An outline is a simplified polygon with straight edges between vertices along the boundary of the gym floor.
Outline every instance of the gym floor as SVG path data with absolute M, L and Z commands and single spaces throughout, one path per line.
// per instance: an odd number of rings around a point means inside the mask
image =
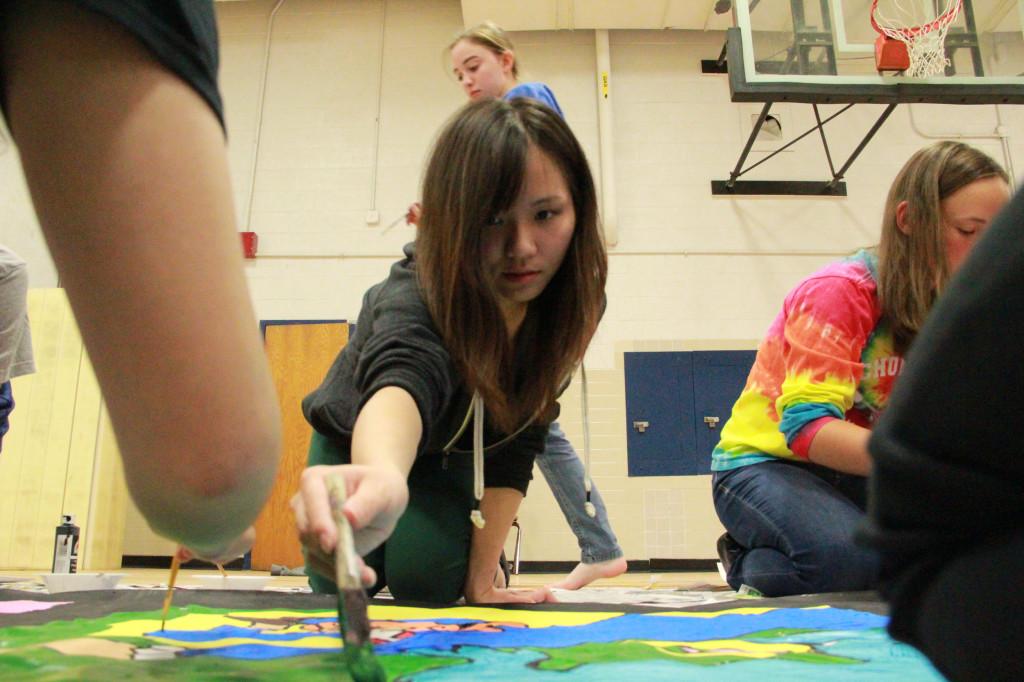
M 595 581 L 587 588 L 641 588 L 645 589 L 708 590 L 729 589 L 717 572 L 628 572 L 614 578 Z M 122 585 L 155 586 L 165 585 L 170 572 L 166 569 L 132 568 L 107 572 L 125 574 L 120 583 Z M 523 574 L 512 576 L 511 583 L 513 587 L 537 587 L 552 583 L 561 578 L 564 574 L 536 573 Z M 203 582 L 196 576 L 213 575 L 217 573 L 209 569 L 181 569 L 176 584 L 185 587 L 199 587 Z M 267 587 L 280 588 L 299 588 L 307 585 L 306 578 L 302 576 L 272 576 Z M 42 582 L 39 578 L 41 571 L 28 571 L 6 570 L 0 572 L 0 580 L 18 579 Z M 230 570 L 229 576 L 268 576 L 265 571 L 240 571 Z

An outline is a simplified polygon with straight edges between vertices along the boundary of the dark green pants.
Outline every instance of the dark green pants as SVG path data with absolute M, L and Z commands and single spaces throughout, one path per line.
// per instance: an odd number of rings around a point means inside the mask
M 425 455 L 417 459 L 409 476 L 409 503 L 390 538 L 363 559 L 377 572 L 378 581 L 371 591 L 373 595 L 386 585 L 396 599 L 443 603 L 456 602 L 462 595 L 467 572 L 472 530 L 469 514 L 473 507 L 471 457 L 455 455 L 450 456 L 446 467 L 443 456 Z M 347 463 L 351 459 L 343 449 L 314 430 L 308 458 L 309 466 Z M 332 580 L 311 573 L 308 580 L 314 592 L 335 593 L 337 588 Z

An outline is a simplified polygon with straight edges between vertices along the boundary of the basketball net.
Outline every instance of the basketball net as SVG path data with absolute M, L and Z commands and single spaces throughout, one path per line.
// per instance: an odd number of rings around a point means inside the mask
M 870 12 L 871 25 L 881 35 L 876 46 L 876 65 L 879 71 L 896 69 L 891 67 L 892 48 L 904 49 L 891 41 L 898 41 L 904 45 L 909 59 L 909 67 L 905 70 L 906 75 L 922 78 L 944 74 L 949 61 L 945 53 L 944 43 L 950 27 L 957 17 L 962 7 L 962 0 L 939 0 L 945 3 L 945 9 L 936 16 L 922 5 L 933 3 L 914 0 L 886 0 L 884 11 L 879 8 L 879 0 L 873 0 Z M 883 53 L 890 57 L 882 57 Z

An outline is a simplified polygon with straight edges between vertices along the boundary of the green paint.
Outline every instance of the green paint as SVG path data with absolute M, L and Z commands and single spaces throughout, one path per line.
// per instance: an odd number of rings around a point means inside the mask
M 752 661 L 751 657 L 735 654 L 707 655 L 687 655 L 683 645 L 659 648 L 640 642 L 623 641 L 611 646 L 601 643 L 589 643 L 558 649 L 536 649 L 548 657 L 535 666 L 540 670 L 565 671 L 589 664 L 632 662 L 660 660 L 703 667 L 711 667 L 733 662 Z M 775 655 L 774 659 L 816 664 L 849 664 L 863 662 L 856 659 L 825 654 L 814 651 L 803 653 L 780 653 Z
M 470 663 L 467 658 L 433 656 L 410 653 L 374 657 L 376 677 L 354 678 L 347 673 L 342 651 L 266 660 L 232 659 L 206 655 L 179 656 L 171 660 L 137 661 L 66 655 L 41 646 L 47 643 L 86 637 L 106 630 L 116 623 L 140 620 L 159 620 L 159 611 L 115 613 L 101 618 L 51 622 L 44 625 L 0 628 L 0 677 L 4 682 L 25 680 L 35 682 L 65 681 L 71 679 L 108 680 L 184 679 L 206 681 L 233 679 L 272 679 L 284 682 L 299 682 L 325 680 L 392 680 L 426 671 Z M 189 614 L 231 615 L 253 610 L 213 608 L 191 605 L 171 608 L 168 620 Z M 111 637 L 106 639 L 132 644 L 142 649 L 153 646 L 153 640 L 137 637 Z
M 584 665 L 594 663 L 620 663 L 624 661 L 659 660 L 668 660 L 679 661 L 678 657 L 666 655 L 650 645 L 637 642 L 623 641 L 612 646 L 602 643 L 590 643 L 555 649 L 536 649 L 548 657 L 534 665 L 540 670 L 565 671 Z
M 368 643 L 358 645 L 346 643 L 343 651 L 348 670 L 355 682 L 385 682 L 386 678 L 385 672 L 374 653 L 372 644 Z
M 378 656 L 377 659 L 385 670 L 386 679 L 391 680 L 400 679 L 430 670 L 469 664 L 473 661 L 465 657 L 436 656 L 406 653 L 401 655 Z
M 840 665 L 863 664 L 862 660 L 846 657 L 825 654 L 815 651 L 804 653 L 788 653 L 780 655 L 779 659 L 793 662 L 819 664 Z
M 787 628 L 773 628 L 746 634 L 739 638 L 750 641 L 763 640 L 775 641 L 784 639 L 788 637 L 814 632 L 816 631 L 811 629 Z
M 111 625 L 122 622 L 141 620 L 160 620 L 160 611 L 148 611 L 146 612 L 125 612 L 113 614 L 100 618 L 78 619 L 66 621 L 52 621 L 43 626 L 33 626 L 0 628 L 0 650 L 81 637 L 104 631 Z M 171 607 L 167 620 L 192 613 L 227 614 L 242 611 L 241 609 L 220 609 L 195 606 Z M 144 638 L 116 638 L 117 640 L 142 645 L 150 645 L 151 641 Z
M 306 682 L 354 680 L 347 673 L 342 656 L 337 653 L 255 661 L 204 656 L 191 656 L 159 661 L 122 661 L 63 655 L 45 648 L 32 649 L 0 654 L 0 678 L 5 681 L 64 682 L 70 679 L 91 680 L 127 680 L 170 679 L 209 682 L 231 679 L 270 679 L 283 682 Z M 432 670 L 469 663 L 467 659 L 404 654 L 399 656 L 379 656 L 387 681 Z

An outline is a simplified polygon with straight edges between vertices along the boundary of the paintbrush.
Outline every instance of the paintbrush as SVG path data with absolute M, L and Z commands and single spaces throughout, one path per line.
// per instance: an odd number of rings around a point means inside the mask
M 381 233 L 382 235 L 385 234 L 401 222 L 406 219 L 406 215 L 401 215 L 384 228 Z
M 218 563 L 214 563 L 223 578 L 227 578 L 228 576 L 222 564 Z
M 370 625 L 367 612 L 368 598 L 361 582 L 352 529 L 343 511 L 346 495 L 346 483 L 340 476 L 330 476 L 326 481 L 332 515 L 338 529 L 338 537 L 335 553 L 335 575 L 338 592 L 338 620 L 340 633 L 343 641 L 343 652 L 351 677 L 358 682 L 385 682 L 386 676 L 382 667 L 374 654 L 370 633 Z
M 177 551 L 171 561 L 170 576 L 168 582 L 168 588 L 163 602 L 161 622 L 161 631 L 165 631 L 165 625 L 166 619 L 172 600 L 174 587 L 178 571 L 180 567 L 180 557 Z

